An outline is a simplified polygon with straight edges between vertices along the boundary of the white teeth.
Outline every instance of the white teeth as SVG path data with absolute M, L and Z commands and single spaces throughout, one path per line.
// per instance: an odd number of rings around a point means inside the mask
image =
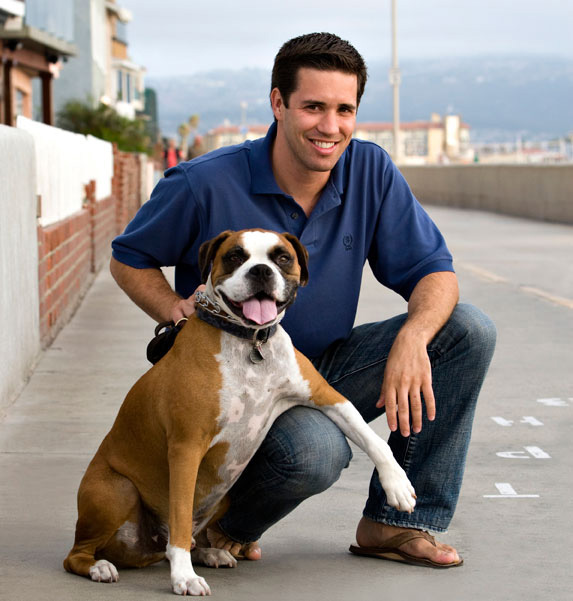
M 326 149 L 331 148 L 336 144 L 333 142 L 325 142 L 314 140 L 314 144 L 319 147 Z

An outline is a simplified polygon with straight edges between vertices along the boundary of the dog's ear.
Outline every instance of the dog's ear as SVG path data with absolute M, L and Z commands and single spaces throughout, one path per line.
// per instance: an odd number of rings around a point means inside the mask
M 206 283 L 211 269 L 212 262 L 220 246 L 233 232 L 231 230 L 227 230 L 210 240 L 205 242 L 200 246 L 198 263 L 200 268 L 202 285 Z
M 296 251 L 297 257 L 301 272 L 300 275 L 300 285 L 305 286 L 308 282 L 309 277 L 308 268 L 308 262 L 309 256 L 307 250 L 297 237 L 285 231 L 282 235 L 289 241 Z

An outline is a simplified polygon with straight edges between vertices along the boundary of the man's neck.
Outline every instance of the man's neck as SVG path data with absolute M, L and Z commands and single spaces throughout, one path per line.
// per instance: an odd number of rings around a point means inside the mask
M 271 163 L 276 182 L 283 192 L 293 197 L 295 201 L 299 204 L 304 211 L 307 217 L 311 214 L 318 201 L 323 190 L 327 183 L 330 176 L 330 171 L 322 172 L 312 171 L 293 165 L 291 161 L 284 159 L 281 155 L 280 150 L 274 143 L 271 153 Z

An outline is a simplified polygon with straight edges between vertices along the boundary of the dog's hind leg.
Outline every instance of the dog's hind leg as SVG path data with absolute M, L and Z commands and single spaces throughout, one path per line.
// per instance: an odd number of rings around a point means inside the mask
M 108 559 L 105 552 L 108 545 L 112 548 L 117 547 L 115 536 L 123 525 L 137 519 L 141 509 L 141 503 L 138 491 L 130 480 L 114 471 L 101 456 L 96 455 L 90 464 L 82 480 L 78 493 L 78 515 L 74 545 L 64 562 L 64 568 L 68 571 L 101 582 L 114 582 L 118 580 L 117 568 Z

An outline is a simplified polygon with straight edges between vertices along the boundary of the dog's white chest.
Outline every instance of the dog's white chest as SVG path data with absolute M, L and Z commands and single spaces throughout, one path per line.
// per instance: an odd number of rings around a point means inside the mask
M 219 433 L 212 441 L 211 446 L 223 442 L 229 445 L 225 459 L 219 469 L 220 484 L 213 489 L 204 503 L 205 508 L 224 495 L 242 472 L 260 445 L 276 418 L 287 409 L 297 404 L 306 404 L 310 398 L 310 388 L 308 382 L 302 377 L 290 338 L 279 325 L 276 333 L 262 348 L 263 361 L 255 364 L 249 360 L 250 342 L 221 332 L 221 352 L 216 356 L 222 378 L 220 397 Z

